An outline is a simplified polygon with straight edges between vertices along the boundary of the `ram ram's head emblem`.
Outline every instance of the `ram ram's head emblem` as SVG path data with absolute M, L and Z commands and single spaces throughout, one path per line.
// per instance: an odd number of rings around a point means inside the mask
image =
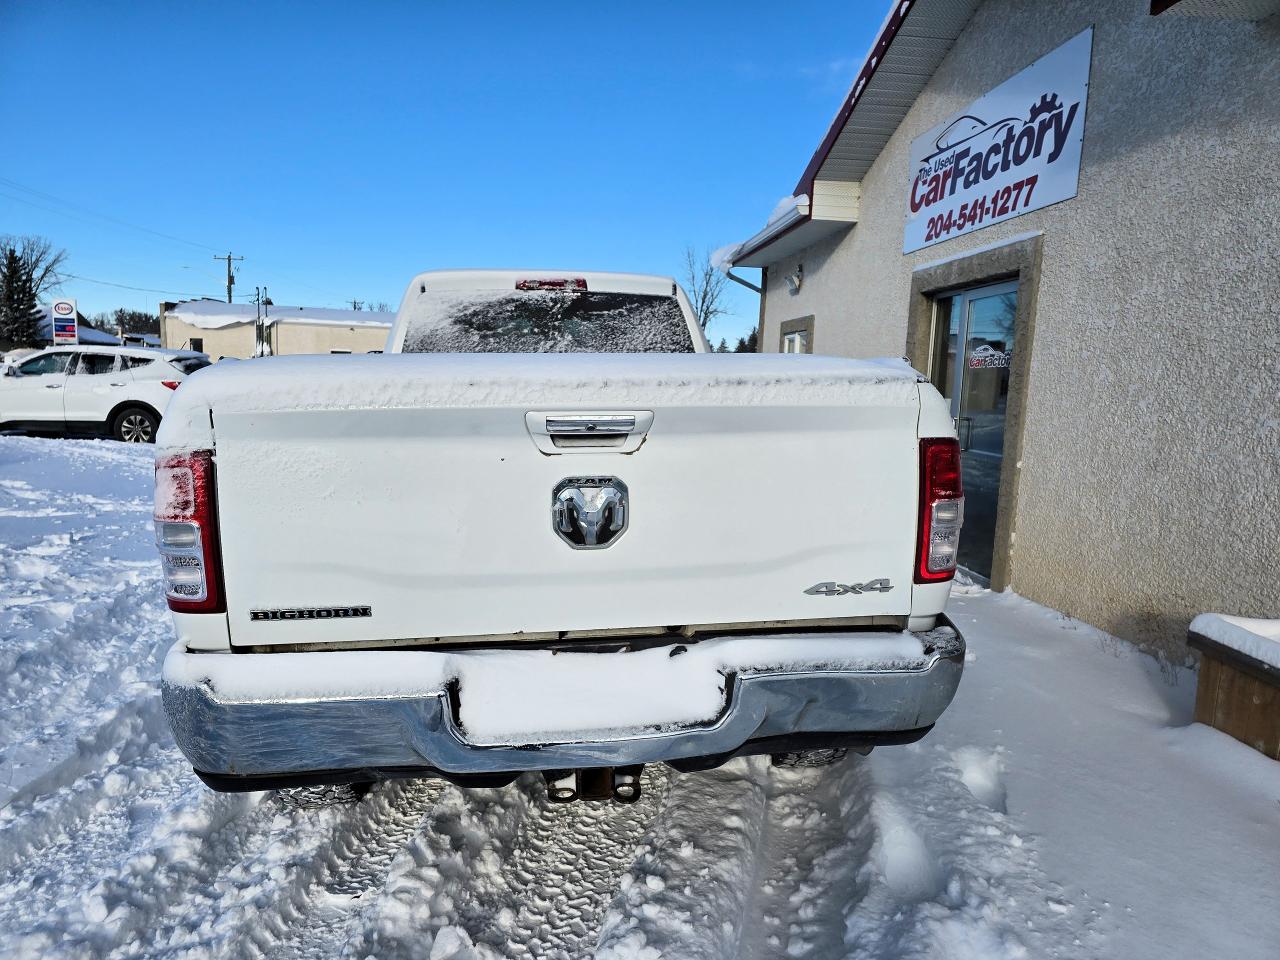
M 553 529 L 561 539 L 575 549 L 595 549 L 609 546 L 620 537 L 627 527 L 629 510 L 627 486 L 615 477 L 575 477 L 564 479 L 554 487 L 552 501 L 552 515 Z

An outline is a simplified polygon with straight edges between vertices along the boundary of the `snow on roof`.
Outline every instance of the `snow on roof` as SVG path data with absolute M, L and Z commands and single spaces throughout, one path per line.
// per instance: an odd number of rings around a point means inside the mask
M 763 228 L 751 237 L 740 243 L 727 245 L 716 250 L 711 257 L 712 266 L 726 275 L 742 254 L 755 250 L 792 227 L 809 214 L 810 208 L 810 199 L 808 195 L 800 194 L 786 197 L 779 200 Z
M 282 305 L 271 305 L 266 308 L 268 325 L 283 322 L 324 325 L 381 327 L 389 329 L 395 316 L 392 312 L 364 311 Z M 200 329 L 217 329 L 242 324 L 254 323 L 259 309 L 253 304 L 239 304 L 210 300 L 182 301 L 165 313 Z
M 1280 669 L 1280 620 L 1253 619 L 1210 613 L 1198 615 L 1191 623 L 1190 630 L 1233 650 L 1276 669 Z

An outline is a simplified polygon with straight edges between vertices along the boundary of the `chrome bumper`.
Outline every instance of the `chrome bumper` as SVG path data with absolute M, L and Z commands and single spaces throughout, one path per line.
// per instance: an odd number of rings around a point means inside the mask
M 312 781 L 339 780 L 344 770 L 366 776 L 481 775 L 720 758 L 744 751 L 754 741 L 773 741 L 799 734 L 865 735 L 868 743 L 894 741 L 893 734 L 925 733 L 951 702 L 963 671 L 965 644 L 958 630 L 943 617 L 935 630 L 921 633 L 794 634 L 772 638 L 717 638 L 686 646 L 705 662 L 714 657 L 724 681 L 724 705 L 719 715 L 674 729 L 651 727 L 576 736 L 556 742 L 470 743 L 459 720 L 459 690 L 438 658 L 467 658 L 480 652 L 411 651 L 363 652 L 361 664 L 368 672 L 369 657 L 387 656 L 386 668 L 404 676 L 417 665 L 432 679 L 427 689 L 343 692 L 350 683 L 350 654 L 336 651 L 300 654 L 190 653 L 176 646 L 165 660 L 162 694 L 178 747 L 208 782 L 312 776 Z M 911 656 L 859 655 L 876 638 L 910 646 Z M 796 656 L 786 649 L 794 637 L 815 638 Z M 616 689 L 616 697 L 645 697 L 645 689 Z M 602 652 L 574 656 L 613 657 L 629 654 Z M 266 667 L 282 680 L 261 679 Z M 502 651 L 483 651 L 484 657 L 502 657 Z

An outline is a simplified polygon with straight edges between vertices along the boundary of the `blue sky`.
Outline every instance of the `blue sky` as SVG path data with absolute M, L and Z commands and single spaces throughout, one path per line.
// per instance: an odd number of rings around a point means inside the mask
M 87 314 L 120 306 L 151 310 L 174 294 L 224 296 L 219 252 L 239 254 L 237 300 L 266 284 L 275 302 L 335 306 L 352 299 L 397 304 L 412 274 L 431 268 L 536 266 L 679 274 L 684 247 L 711 248 L 744 239 L 760 227 L 777 200 L 790 192 L 833 115 L 888 6 L 883 2 L 753 4 L 332 4 L 0 2 L 0 233 L 40 233 L 68 250 L 71 274 L 172 293 L 137 291 L 74 279 L 63 288 Z M 756 295 L 733 285 L 730 315 L 708 331 L 713 339 L 742 335 L 756 322 Z

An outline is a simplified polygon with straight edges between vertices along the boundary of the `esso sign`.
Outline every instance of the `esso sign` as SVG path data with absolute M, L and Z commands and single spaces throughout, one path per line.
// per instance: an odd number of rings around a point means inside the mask
M 53 301 L 52 308 L 52 342 L 56 345 L 78 343 L 78 334 L 76 300 L 62 299 Z

